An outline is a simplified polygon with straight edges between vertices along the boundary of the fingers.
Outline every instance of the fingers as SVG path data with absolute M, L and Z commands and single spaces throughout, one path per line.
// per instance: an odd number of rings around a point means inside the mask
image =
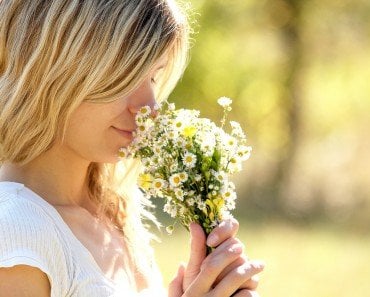
M 190 227 L 191 241 L 191 246 L 190 255 L 187 267 L 185 272 L 184 279 L 184 289 L 188 288 L 188 287 L 198 275 L 201 267 L 202 263 L 206 256 L 206 243 L 205 245 L 206 238 L 205 234 L 201 226 L 195 223 L 191 223 L 189 227 Z
M 185 268 L 183 264 L 180 264 L 177 273 L 175 277 L 170 283 L 168 287 L 168 296 L 171 297 L 178 297 L 182 296 L 183 292 L 183 279 L 185 271 Z
M 234 238 L 230 238 L 215 249 L 203 262 L 200 268 L 200 272 L 188 289 L 186 296 L 202 296 L 211 290 L 212 286 L 215 281 L 217 277 L 223 270 L 240 256 L 243 250 L 243 247 L 239 240 Z
M 257 297 L 259 296 L 255 291 L 258 285 L 258 278 L 257 274 L 263 270 L 264 266 L 263 262 L 259 261 L 249 261 L 246 255 L 243 254 L 243 244 L 235 237 L 239 227 L 238 221 L 234 219 L 229 219 L 220 223 L 211 233 L 206 240 L 205 234 L 201 226 L 195 223 L 190 224 L 191 242 L 191 250 L 188 265 L 183 276 L 183 281 L 182 292 L 178 289 L 172 289 L 175 295 L 170 295 L 170 297 L 176 297 L 183 292 L 182 296 L 217 296 Z M 206 257 L 206 242 L 208 246 L 215 247 L 214 251 Z
M 247 257 L 243 254 L 233 262 L 223 270 L 217 278 L 214 284 L 215 287 L 230 271 L 231 271 L 239 266 L 240 266 L 246 263 L 247 261 Z
M 231 296 L 234 297 L 257 297 L 261 296 L 255 291 L 251 290 L 241 290 Z
M 247 257 L 245 255 L 241 255 L 241 256 L 228 266 L 224 269 L 218 277 L 213 285 L 214 287 L 229 273 L 238 267 L 243 265 L 249 261 Z M 258 287 L 259 279 L 258 275 L 253 275 L 252 277 L 243 283 L 240 287 L 240 289 L 245 289 L 254 290 Z M 253 261 L 253 262 L 264 266 L 264 262 L 256 260 Z
M 241 289 L 256 290 L 258 286 L 259 282 L 259 276 L 257 275 L 253 275 L 251 278 L 244 283 L 242 284 Z
M 233 237 L 235 236 L 239 228 L 239 224 L 237 220 L 233 218 L 227 220 L 225 220 L 220 223 L 217 227 L 212 230 L 207 239 L 207 245 L 211 247 L 216 247 L 228 238 Z
M 264 265 L 257 261 L 246 262 L 244 265 L 238 267 L 227 274 L 212 291 L 214 294 L 214 296 L 230 296 L 238 290 L 245 282 L 249 280 L 255 275 L 263 270 Z

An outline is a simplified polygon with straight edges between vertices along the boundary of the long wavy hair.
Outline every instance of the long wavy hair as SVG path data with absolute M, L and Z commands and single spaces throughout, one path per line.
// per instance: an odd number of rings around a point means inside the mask
M 162 99 L 167 97 L 182 74 L 186 66 L 189 43 L 189 28 L 188 19 L 184 11 L 173 0 L 0 0 L 0 163 L 9 162 L 24 165 L 51 148 L 60 134 L 64 137 L 69 119 L 74 110 L 84 101 L 100 103 L 113 101 L 130 93 L 139 85 L 159 59 L 165 54 L 168 58 L 168 62 L 157 82 L 156 98 Z M 88 169 L 88 181 L 90 196 L 98 204 L 109 219 L 122 231 L 127 241 L 132 261 L 130 268 L 133 274 L 148 275 L 152 268 L 152 257 L 149 247 L 150 233 L 144 225 L 142 218 L 151 216 L 145 205 L 149 203 L 136 191 L 135 183 L 138 165 L 131 161 L 123 161 L 116 164 L 102 163 L 91 163 Z

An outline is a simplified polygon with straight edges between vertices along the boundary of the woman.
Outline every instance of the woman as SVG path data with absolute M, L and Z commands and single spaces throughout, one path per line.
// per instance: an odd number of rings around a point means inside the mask
M 118 149 L 131 143 L 135 126 L 134 116 L 143 104 L 151 106 L 169 94 L 185 68 L 189 30 L 186 18 L 175 3 L 168 0 L 0 0 L 0 140 L 0 296 L 133 296 L 138 293 L 156 297 L 162 294 L 160 279 L 149 244 L 150 234 L 142 222 L 142 218 L 151 216 L 145 209 L 146 202 L 135 190 L 136 165 L 127 161 L 118 163 Z M 237 230 L 237 221 L 224 221 L 207 240 L 208 245 L 217 247 L 211 255 L 205 256 L 206 237 L 198 224 L 191 224 L 191 253 L 188 265 L 180 268 L 169 288 L 168 296 L 254 296 L 256 285 L 255 275 L 264 268 L 260 263 L 247 261 L 241 244 L 235 237 Z

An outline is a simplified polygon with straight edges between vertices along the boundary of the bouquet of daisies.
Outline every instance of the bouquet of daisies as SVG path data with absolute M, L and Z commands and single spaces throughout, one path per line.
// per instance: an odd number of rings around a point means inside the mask
M 190 222 L 198 222 L 207 234 L 224 219 L 231 217 L 230 210 L 234 209 L 236 196 L 235 185 L 229 179 L 232 174 L 241 170 L 241 163 L 249 158 L 251 151 L 251 147 L 246 145 L 246 138 L 239 123 L 230 121 L 230 133 L 224 132 L 226 117 L 231 108 L 231 99 L 223 97 L 217 101 L 223 108 L 223 116 L 220 127 L 208 119 L 199 117 L 199 110 L 176 109 L 173 103 L 164 102 L 156 108 L 155 113 L 147 106 L 141 108 L 136 117 L 137 129 L 134 141 L 128 149 L 122 148 L 119 153 L 121 157 L 133 156 L 141 159 L 144 169 L 139 178 L 139 186 L 143 192 L 151 197 L 165 198 L 164 211 L 175 219 L 175 223 L 167 227 L 167 232 L 172 232 L 174 224 L 178 221 L 188 229 Z

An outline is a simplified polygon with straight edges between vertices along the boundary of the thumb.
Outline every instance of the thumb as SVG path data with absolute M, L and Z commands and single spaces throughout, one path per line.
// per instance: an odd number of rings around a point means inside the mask
M 206 237 L 204 231 L 200 225 L 195 223 L 191 223 L 189 227 L 190 227 L 191 241 L 191 246 L 190 255 L 184 278 L 184 283 L 183 285 L 185 291 L 197 276 L 199 274 L 202 263 L 206 256 Z
M 170 283 L 168 289 L 168 296 L 171 297 L 178 297 L 182 296 L 183 292 L 183 281 L 185 269 L 184 264 L 180 264 L 177 273 L 175 277 Z

